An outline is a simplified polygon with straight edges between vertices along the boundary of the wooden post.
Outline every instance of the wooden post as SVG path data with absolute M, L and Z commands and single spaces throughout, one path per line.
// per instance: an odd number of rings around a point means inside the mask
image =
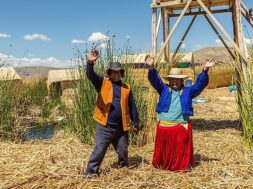
M 161 9 L 158 17 L 158 22 L 156 28 L 156 41 L 157 41 L 159 33 L 161 23 L 162 11 Z
M 241 1 L 241 12 L 242 14 L 251 26 L 253 27 L 253 18 L 252 13 L 253 15 L 253 10 L 252 9 L 248 9 L 245 4 Z
M 246 59 L 243 53 L 236 43 L 233 41 L 229 35 L 221 25 L 218 21 L 209 10 L 202 1 L 203 0 L 197 0 L 201 7 L 206 11 L 209 16 L 217 26 L 220 29 L 227 39 L 232 45 L 240 55 L 246 63 Z
M 174 58 L 179 50 L 186 37 L 192 26 L 197 16 L 196 14 L 195 17 L 194 15 L 188 27 L 185 32 L 178 45 L 174 53 L 172 58 Z
M 165 8 L 161 8 L 162 17 L 163 23 L 162 21 L 163 25 L 163 42 L 164 44 L 167 34 L 168 36 L 169 30 L 169 23 L 170 25 L 169 21 L 170 22 L 168 14 L 164 9 Z M 170 43 L 168 40 L 168 43 L 165 48 L 164 54 L 164 58 L 166 62 L 169 60 L 169 55 L 170 51 L 169 53 L 170 47 Z
M 242 27 L 242 21 L 241 16 L 242 18 L 241 7 L 241 0 L 233 0 L 232 10 L 233 12 L 232 16 L 233 20 L 234 39 L 235 42 L 238 46 L 242 52 L 245 58 L 248 59 L 249 57 L 249 55 L 247 49 L 246 47 L 245 49 L 244 38 Z
M 177 27 L 180 22 L 186 11 L 189 7 L 192 1 L 193 0 L 188 0 L 187 3 L 184 8 L 176 22 L 167 36 L 165 41 L 162 46 L 158 55 L 156 59 L 155 57 L 155 63 L 159 60 L 165 48 L 165 47 L 168 43 L 168 42 L 171 38 Z
M 233 53 L 231 51 L 227 45 L 225 41 L 219 33 L 217 29 L 215 27 L 211 21 L 208 17 L 209 16 L 205 15 L 204 16 L 209 24 L 212 28 L 216 34 L 217 36 L 223 44 L 233 59 L 235 59 L 235 57 Z
M 235 42 L 243 53 L 244 57 L 247 57 L 247 53 L 245 50 L 244 42 L 244 38 L 242 28 L 241 15 L 242 17 L 241 10 L 241 0 L 233 0 L 232 8 L 233 16 L 232 15 L 233 20 L 234 38 Z M 247 67 L 246 65 L 247 61 L 240 56 L 241 67 L 243 76 L 246 82 L 248 80 Z M 239 74 L 238 70 L 236 74 L 239 80 L 237 80 L 237 86 L 240 86 L 240 72 Z M 239 87 L 238 88 L 238 92 L 241 93 L 241 91 Z
M 156 56 L 157 48 L 157 39 L 156 35 L 157 36 L 156 32 L 157 22 L 157 8 L 152 8 L 152 56 L 154 57 Z M 156 0 L 153 0 L 153 3 L 156 3 Z

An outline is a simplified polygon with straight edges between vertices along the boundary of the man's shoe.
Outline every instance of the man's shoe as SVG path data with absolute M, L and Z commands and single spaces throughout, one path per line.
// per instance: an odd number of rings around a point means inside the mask
M 90 180 L 99 176 L 97 174 L 85 173 L 84 176 L 85 181 L 86 180 Z

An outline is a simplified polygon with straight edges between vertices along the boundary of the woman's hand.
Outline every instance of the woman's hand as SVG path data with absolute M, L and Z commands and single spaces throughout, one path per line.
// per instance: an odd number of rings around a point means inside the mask
M 204 69 L 205 71 L 212 67 L 214 67 L 216 63 L 216 60 L 214 58 L 206 62 L 205 67 L 204 65 Z
M 154 57 L 149 56 L 151 55 L 146 55 L 145 60 L 145 61 L 147 65 L 148 69 L 150 69 L 154 68 L 154 64 L 155 60 Z

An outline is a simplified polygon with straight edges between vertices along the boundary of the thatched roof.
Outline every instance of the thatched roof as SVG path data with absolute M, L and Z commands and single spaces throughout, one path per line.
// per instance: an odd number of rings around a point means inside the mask
M 124 55 L 120 58 L 120 62 L 127 63 L 132 63 L 136 64 L 145 63 L 145 56 L 149 53 L 145 54 L 147 53 L 142 53 L 138 54 Z M 179 57 L 181 63 L 182 62 L 192 62 L 192 53 L 177 53 L 177 55 L 175 56 Z M 160 60 L 160 62 L 166 62 L 163 55 L 162 56 Z M 173 54 L 173 52 L 171 52 L 170 55 L 170 59 L 172 58 Z
M 48 79 L 47 83 L 49 87 L 52 83 L 64 81 L 73 81 L 80 80 L 80 70 L 76 69 L 61 69 L 59 70 L 49 70 L 48 75 Z
M 8 81 L 21 80 L 22 80 L 18 73 L 16 71 L 13 67 L 0 67 L 0 80 Z

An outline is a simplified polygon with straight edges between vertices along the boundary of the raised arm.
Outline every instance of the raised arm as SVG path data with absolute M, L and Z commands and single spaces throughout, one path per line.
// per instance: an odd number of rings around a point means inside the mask
M 96 60 L 97 60 L 99 56 L 99 52 L 96 50 L 92 50 L 90 54 L 87 55 L 87 61 L 86 72 L 87 78 L 91 81 L 95 88 L 97 92 L 99 92 L 101 88 L 103 81 L 103 77 L 99 76 L 96 72 L 95 74 L 94 68 L 94 64 Z
M 163 82 L 161 78 L 159 76 L 157 71 L 154 67 L 154 58 L 149 56 L 148 54 L 145 58 L 145 61 L 147 65 L 147 67 L 149 70 L 148 74 L 148 78 L 151 84 L 156 90 L 160 95 L 166 85 Z
M 190 87 L 191 93 L 192 98 L 194 98 L 198 96 L 205 88 L 208 84 L 209 80 L 208 72 L 209 68 L 214 67 L 216 63 L 216 60 L 214 59 L 211 60 L 206 62 L 205 66 L 204 66 L 203 70 L 198 76 L 194 84 Z

